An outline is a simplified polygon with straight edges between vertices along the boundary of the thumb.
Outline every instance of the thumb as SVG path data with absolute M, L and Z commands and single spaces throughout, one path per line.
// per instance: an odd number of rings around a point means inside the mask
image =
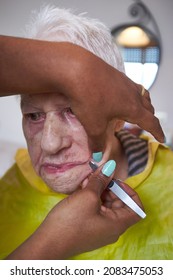
M 90 176 L 89 181 L 86 187 L 86 188 L 91 190 L 95 192 L 99 197 L 108 185 L 113 177 L 116 166 L 116 162 L 114 160 L 110 160 L 100 166 L 94 173 Z

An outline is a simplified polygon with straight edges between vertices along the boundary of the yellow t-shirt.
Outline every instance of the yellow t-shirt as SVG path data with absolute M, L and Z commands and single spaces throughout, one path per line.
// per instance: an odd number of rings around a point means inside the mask
M 96 260 L 116 260 L 167 259 L 173 259 L 173 164 L 173 152 L 166 147 L 152 140 L 149 140 L 149 157 L 147 165 L 144 171 L 137 175 L 128 178 L 125 182 L 137 191 L 144 205 L 147 217 L 127 230 L 119 239 L 116 243 L 74 257 L 71 259 Z M 17 247 L 33 233 L 44 219 L 52 207 L 66 196 L 52 191 L 51 191 L 39 177 L 35 173 L 33 169 L 27 151 L 23 149 L 17 152 L 16 157 L 16 162 L 0 181 L 0 258 L 3 259 Z

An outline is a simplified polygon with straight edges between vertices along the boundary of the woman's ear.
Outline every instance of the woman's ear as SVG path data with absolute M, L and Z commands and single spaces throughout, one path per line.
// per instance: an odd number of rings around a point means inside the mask
M 121 130 L 124 126 L 125 122 L 122 120 L 115 120 L 114 123 L 114 132 L 117 132 Z

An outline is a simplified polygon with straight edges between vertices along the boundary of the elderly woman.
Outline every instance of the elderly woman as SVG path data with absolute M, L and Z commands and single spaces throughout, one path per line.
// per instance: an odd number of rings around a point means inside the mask
M 42 222 L 47 214 L 57 202 L 62 200 L 65 196 L 74 192 L 79 188 L 84 188 L 91 172 L 89 164 L 92 154 L 88 142 L 86 131 L 74 114 L 70 106 L 70 100 L 60 92 L 54 92 L 49 94 L 29 94 L 21 96 L 21 108 L 23 116 L 23 129 L 29 151 L 19 150 L 16 156 L 16 163 L 2 179 L 3 191 L 3 206 L 1 210 L 0 233 L 1 241 L 0 250 L 5 257 L 32 234 Z M 121 119 L 113 119 L 108 125 L 106 143 L 103 153 L 96 154 L 95 160 L 102 163 L 114 158 L 116 162 L 116 169 L 113 177 L 126 181 L 139 194 L 145 207 L 147 217 L 124 233 L 117 242 L 87 253 L 74 256 L 73 259 L 171 259 L 173 255 L 173 247 L 171 242 L 173 235 L 171 229 L 173 225 L 172 217 L 173 211 L 170 207 L 173 197 L 172 180 L 171 176 L 173 168 L 173 154 L 169 149 L 153 140 L 143 136 L 138 138 L 123 129 L 124 123 Z M 55 41 L 67 41 L 82 46 L 95 54 L 120 71 L 124 71 L 123 62 L 116 46 L 113 42 L 108 29 L 101 23 L 96 20 L 89 19 L 82 15 L 74 15 L 69 11 L 61 9 L 45 7 L 29 25 L 27 36 L 36 39 Z M 107 190 L 102 198 L 109 210 L 112 194 Z M 122 203 L 115 198 L 115 204 L 117 208 L 122 207 Z

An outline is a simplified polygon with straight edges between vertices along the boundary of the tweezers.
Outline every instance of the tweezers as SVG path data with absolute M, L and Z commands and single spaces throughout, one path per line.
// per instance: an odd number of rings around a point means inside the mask
M 118 181 L 116 180 L 110 180 L 112 181 L 108 184 L 108 188 L 121 200 L 130 208 L 142 218 L 144 219 L 146 216 L 145 212 L 140 208 L 137 204 L 119 185 Z M 90 161 L 89 164 L 92 170 L 95 171 L 98 167 L 96 163 L 92 161 Z

